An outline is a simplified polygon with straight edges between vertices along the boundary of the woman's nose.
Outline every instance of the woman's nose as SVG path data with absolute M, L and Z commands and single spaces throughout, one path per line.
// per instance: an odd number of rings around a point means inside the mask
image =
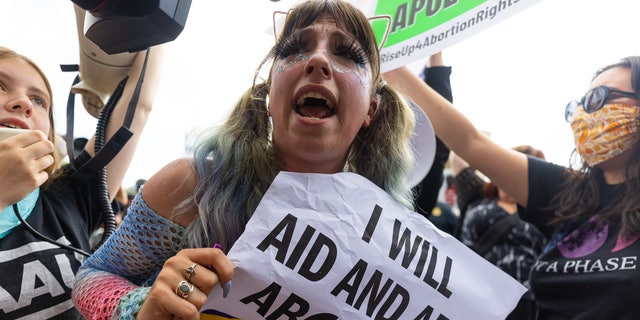
M 22 112 L 29 116 L 32 114 L 33 109 L 33 105 L 31 100 L 28 96 L 24 95 L 16 95 L 8 101 L 5 106 L 6 109 L 12 112 Z
M 306 68 L 306 73 L 311 76 L 315 75 L 324 78 L 330 78 L 332 74 L 331 67 L 331 63 L 326 51 L 323 50 L 312 53 L 308 60 Z

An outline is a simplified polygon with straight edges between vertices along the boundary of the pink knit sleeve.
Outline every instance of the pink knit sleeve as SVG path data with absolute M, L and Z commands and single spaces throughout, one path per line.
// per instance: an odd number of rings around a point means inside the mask
M 174 255 L 180 250 L 186 247 L 185 228 L 159 215 L 149 208 L 138 193 L 130 206 L 123 222 L 102 246 L 85 261 L 77 273 L 72 294 L 73 301 L 80 312 L 88 319 L 111 319 L 115 314 L 120 319 L 133 319 L 148 292 L 148 287 L 153 281 L 167 259 Z
M 78 309 L 87 319 L 96 320 L 106 320 L 111 319 L 122 297 L 133 290 L 140 287 L 123 278 L 104 271 L 92 270 L 85 269 L 80 271 L 77 275 L 77 279 L 82 279 L 82 281 L 76 281 L 73 292 L 73 299 Z

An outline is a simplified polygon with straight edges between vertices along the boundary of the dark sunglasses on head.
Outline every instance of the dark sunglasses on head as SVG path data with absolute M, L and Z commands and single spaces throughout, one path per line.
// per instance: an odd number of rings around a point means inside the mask
M 609 99 L 617 97 L 626 97 L 638 99 L 638 95 L 633 92 L 622 91 L 605 86 L 599 86 L 590 90 L 578 101 L 574 100 L 568 103 L 565 109 L 565 120 L 570 123 L 574 114 L 578 107 L 582 105 L 585 112 L 592 113 L 601 109 Z

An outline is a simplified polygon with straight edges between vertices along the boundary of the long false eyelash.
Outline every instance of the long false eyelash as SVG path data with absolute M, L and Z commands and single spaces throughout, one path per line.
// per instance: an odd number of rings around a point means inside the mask
M 340 50 L 341 49 L 345 51 L 345 56 L 352 60 L 359 65 L 363 65 L 369 62 L 369 58 L 371 53 L 369 49 L 364 47 L 360 46 L 356 39 L 353 39 L 348 45 L 340 46 Z
M 301 49 L 307 46 L 309 40 L 304 38 L 300 32 L 295 32 L 285 39 L 277 43 L 273 50 L 274 53 L 277 58 L 285 58 L 293 54 L 300 53 Z
M 304 36 L 304 33 L 298 30 L 293 33 L 289 36 L 276 44 L 272 51 L 277 58 L 284 58 L 301 52 L 308 47 L 310 41 L 309 38 Z M 356 39 L 344 39 L 337 47 L 341 54 L 347 58 L 352 60 L 359 65 L 364 65 L 370 61 L 371 51 L 367 46 L 366 48 L 360 45 Z

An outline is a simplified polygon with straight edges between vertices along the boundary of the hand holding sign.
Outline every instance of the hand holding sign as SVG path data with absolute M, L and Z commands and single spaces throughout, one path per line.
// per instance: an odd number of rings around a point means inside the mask
M 233 265 L 220 248 L 198 248 L 196 249 L 183 249 L 176 255 L 167 260 L 153 285 L 138 314 L 138 319 L 172 319 L 174 315 L 184 319 L 192 318 L 198 314 L 198 309 L 202 307 L 213 288 L 217 286 L 224 288 L 224 292 L 228 292 L 233 274 Z
M 504 318 L 515 306 L 526 288 L 450 236 L 440 231 L 421 216 L 399 205 L 382 190 L 362 177 L 352 173 L 326 174 L 300 174 L 283 172 L 278 175 L 249 222 L 245 232 L 228 254 L 235 266 L 234 291 L 225 299 L 216 287 L 201 310 L 204 314 L 219 312 L 243 319 L 278 319 L 282 316 L 309 319 L 356 319 L 376 318 L 385 319 L 489 319 Z

